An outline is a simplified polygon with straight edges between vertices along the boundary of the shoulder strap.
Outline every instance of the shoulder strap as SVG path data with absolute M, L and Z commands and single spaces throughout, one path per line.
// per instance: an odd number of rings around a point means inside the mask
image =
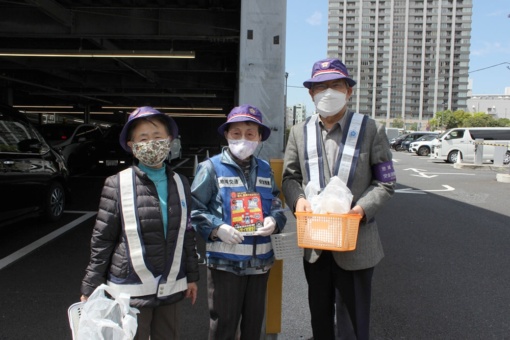
M 351 186 L 353 180 L 354 174 L 359 156 L 361 145 L 366 124 L 368 117 L 365 115 L 357 113 L 352 113 L 350 116 L 346 117 L 348 120 L 342 136 L 342 142 L 339 148 L 333 173 L 336 175 L 349 187 Z

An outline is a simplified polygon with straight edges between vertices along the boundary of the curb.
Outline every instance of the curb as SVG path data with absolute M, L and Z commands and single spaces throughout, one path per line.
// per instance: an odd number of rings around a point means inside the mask
M 496 176 L 496 180 L 499 182 L 506 183 L 510 183 L 510 174 L 497 174 Z

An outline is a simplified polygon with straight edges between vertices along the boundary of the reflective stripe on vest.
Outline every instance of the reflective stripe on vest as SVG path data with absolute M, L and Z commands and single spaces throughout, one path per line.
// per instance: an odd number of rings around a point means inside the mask
M 230 244 L 223 242 L 208 242 L 206 245 L 207 251 L 212 252 L 245 256 L 251 257 L 253 254 L 253 244 Z M 271 251 L 272 249 L 271 243 L 263 243 L 261 244 L 257 244 L 256 253 L 258 255 L 262 255 L 267 253 Z
M 187 207 L 183 185 L 180 177 L 175 173 L 173 177 L 177 186 L 181 208 L 181 222 L 179 230 L 172 264 L 169 272 L 167 278 L 162 278 L 162 276 L 154 277 L 145 264 L 143 256 L 143 251 L 141 235 L 139 233 L 140 228 L 136 213 L 137 209 L 135 199 L 135 177 L 133 168 L 129 168 L 120 172 L 119 176 L 120 190 L 120 199 L 122 215 L 124 223 L 123 226 L 126 236 L 131 263 L 135 272 L 140 279 L 141 283 L 137 284 L 118 284 L 108 281 L 107 285 L 117 287 L 121 292 L 129 293 L 132 297 L 152 295 L 157 294 L 158 298 L 165 297 L 183 291 L 187 289 L 187 282 L 186 277 L 177 279 L 182 258 L 182 250 L 187 221 Z
M 361 139 L 364 132 L 364 128 L 367 120 L 367 116 L 357 113 L 353 113 L 349 120 L 346 125 L 346 129 L 342 133 L 342 142 L 339 148 L 334 167 L 332 176 L 338 176 L 349 188 L 352 182 L 356 165 L 359 157 L 359 151 L 361 147 Z M 326 187 L 323 161 L 323 157 L 325 157 L 325 151 L 323 148 L 322 135 L 318 120 L 318 115 L 314 115 L 308 119 L 304 127 L 305 131 L 305 163 L 308 177 L 308 181 L 314 183 L 322 189 Z
M 208 254 L 216 258 L 223 258 L 238 261 L 243 261 L 248 260 L 254 256 L 258 258 L 269 258 L 273 255 L 270 237 L 257 236 L 257 237 L 246 236 L 242 243 L 234 245 L 226 244 L 220 240 L 206 243 L 206 250 Z M 225 223 L 231 224 L 231 198 L 230 193 L 248 191 L 233 165 L 228 165 L 221 163 L 222 153 L 210 158 L 217 176 L 217 181 L 219 189 L 219 193 L 222 199 L 222 207 L 223 213 L 222 218 Z M 270 216 L 272 199 L 271 170 L 268 163 L 256 158 L 257 164 L 257 174 L 255 186 L 255 191 L 261 194 L 262 208 L 264 216 Z M 256 237 L 256 244 L 253 243 Z M 266 198 L 271 196 L 271 200 Z

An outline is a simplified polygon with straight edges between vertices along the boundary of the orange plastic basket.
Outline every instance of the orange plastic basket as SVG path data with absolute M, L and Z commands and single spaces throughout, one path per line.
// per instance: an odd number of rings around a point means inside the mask
M 362 217 L 357 214 L 317 214 L 301 212 L 296 212 L 297 226 L 298 246 L 304 248 L 310 248 L 337 251 L 351 251 L 355 249 L 356 245 L 360 221 Z

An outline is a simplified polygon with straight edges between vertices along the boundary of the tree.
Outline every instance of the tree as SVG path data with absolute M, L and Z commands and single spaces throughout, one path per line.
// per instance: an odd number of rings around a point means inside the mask
M 467 119 L 472 116 L 472 114 L 463 110 L 458 110 L 453 113 L 453 116 L 456 123 L 456 126 L 454 127 L 459 127 L 464 126 L 464 120 Z
M 498 120 L 499 126 L 504 127 L 510 127 L 510 119 L 506 118 L 499 118 Z
M 498 126 L 496 121 L 495 121 L 493 117 L 483 112 L 478 112 L 476 113 L 475 113 L 471 116 L 466 118 L 463 122 L 463 126 L 468 127 L 491 127 Z
M 431 118 L 428 123 L 430 131 L 434 131 L 439 130 L 439 121 L 435 118 Z
M 392 123 L 392 127 L 397 128 L 403 128 L 404 126 L 404 121 L 400 118 L 394 118 Z
M 448 110 L 443 110 L 445 111 L 440 111 L 436 112 L 435 118 L 438 122 L 438 126 L 441 130 L 445 129 L 445 130 L 457 127 L 457 123 L 454 116 L 453 115 L 452 111 Z

